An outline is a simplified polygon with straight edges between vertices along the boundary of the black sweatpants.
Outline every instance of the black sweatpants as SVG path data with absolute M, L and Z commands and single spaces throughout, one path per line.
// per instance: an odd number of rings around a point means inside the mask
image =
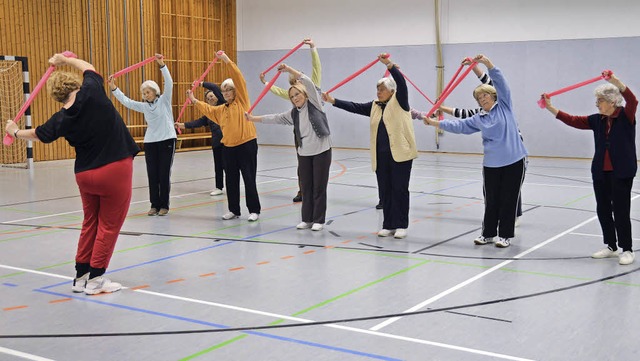
M 483 167 L 485 206 L 482 235 L 486 238 L 498 236 L 502 238 L 514 238 L 514 228 L 517 211 L 517 205 L 525 172 L 525 158 L 524 158 L 512 164 L 502 167 Z
M 325 220 L 327 204 L 327 188 L 332 157 L 332 149 L 326 151 L 314 156 L 298 156 L 298 176 L 303 196 L 301 211 L 303 222 L 324 224 Z
M 224 169 L 223 152 L 222 148 L 224 147 L 222 144 L 212 149 L 214 161 L 215 188 L 220 189 L 224 189 Z
M 383 229 L 394 230 L 399 228 L 404 229 L 408 228 L 409 220 L 409 184 L 412 165 L 412 160 L 401 162 L 397 162 L 393 160 L 391 152 L 377 152 L 376 157 L 376 161 L 377 165 L 376 174 L 378 185 L 381 191 L 383 208 Z
M 614 250 L 617 250 L 618 246 L 624 251 L 632 251 L 632 237 L 630 216 L 631 202 L 631 191 L 633 183 L 633 177 L 621 179 L 613 177 L 613 171 L 603 172 L 603 178 L 598 180 L 593 179 L 593 185 L 595 193 L 597 208 L 597 214 L 603 234 L 604 243 Z
M 149 196 L 152 208 L 161 209 L 169 209 L 171 181 L 170 183 L 171 170 L 175 152 L 176 138 L 172 138 L 157 142 L 144 143 L 144 149 L 149 188 Z
M 237 215 L 241 215 L 240 206 L 240 174 L 242 174 L 245 190 L 246 205 L 250 213 L 260 213 L 261 209 L 256 183 L 257 167 L 257 155 L 258 147 L 257 140 L 255 139 L 233 147 L 224 146 L 222 154 L 225 167 L 228 207 L 229 211 Z

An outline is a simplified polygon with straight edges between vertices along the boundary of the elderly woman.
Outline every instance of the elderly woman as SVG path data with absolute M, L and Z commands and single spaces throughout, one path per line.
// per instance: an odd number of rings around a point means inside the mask
M 133 157 L 140 151 L 119 114 L 107 96 L 103 86 L 104 80 L 87 61 L 56 54 L 48 61 L 54 66 L 69 65 L 83 72 L 82 80 L 77 74 L 63 71 L 55 71 L 47 82 L 47 90 L 54 100 L 63 104 L 61 109 L 42 125 L 34 129 L 21 130 L 12 120 L 7 121 L 6 131 L 16 138 L 50 143 L 63 136 L 76 151 L 74 170 L 83 206 L 84 216 L 75 259 L 76 276 L 71 291 L 92 294 L 115 292 L 121 289 L 121 285 L 103 276 L 112 256 L 119 233 L 128 212 L 132 189 Z
M 407 236 L 409 205 L 409 183 L 412 166 L 412 160 L 417 157 L 417 151 L 414 130 L 411 118 L 407 87 L 404 77 L 399 70 L 389 59 L 387 54 L 379 54 L 378 60 L 386 65 L 393 79 L 383 78 L 377 82 L 377 100 L 366 103 L 356 103 L 335 99 L 328 94 L 323 93 L 323 99 L 338 108 L 354 113 L 370 117 L 370 152 L 372 160 L 372 167 L 376 174 L 378 184 L 383 195 L 383 228 L 378 232 L 378 236 L 385 237 L 392 235 L 396 238 L 403 238 Z
M 224 179 L 224 166 L 222 158 L 222 152 L 223 144 L 221 143 L 222 133 L 220 126 L 205 116 L 203 116 L 195 120 L 188 122 L 174 124 L 180 129 L 190 129 L 205 126 L 209 126 L 211 133 L 211 144 L 214 161 L 214 166 L 215 188 L 209 195 L 213 196 L 223 195 Z M 216 84 L 208 82 L 201 82 L 200 85 L 206 89 L 204 95 L 206 103 L 213 106 L 222 105 L 226 103 L 220 89 Z
M 310 78 L 285 64 L 278 66 L 278 70 L 290 73 L 295 80 L 289 90 L 289 97 L 294 109 L 282 113 L 262 116 L 255 116 L 245 113 L 246 120 L 275 124 L 293 125 L 298 158 L 298 169 L 299 179 L 304 196 L 301 209 L 302 217 L 302 222 L 297 225 L 297 229 L 306 229 L 310 228 L 314 231 L 322 231 L 325 221 L 329 172 L 332 157 L 331 148 L 330 132 L 327 117 L 323 110 L 320 96 L 316 90 L 315 85 Z
M 478 132 L 482 134 L 484 152 L 483 169 L 483 182 L 485 202 L 485 208 L 482 227 L 482 234 L 474 240 L 474 244 L 481 245 L 492 243 L 495 237 L 500 236 L 495 243 L 496 247 L 505 248 L 510 246 L 510 239 L 514 237 L 514 230 L 518 200 L 525 170 L 525 163 L 527 152 L 519 134 L 517 121 L 514 114 L 510 90 L 502 73 L 485 55 L 477 55 L 473 60 L 486 66 L 494 85 L 482 84 L 474 89 L 473 96 L 483 110 L 469 118 L 439 121 L 433 118 L 423 117 L 425 124 L 435 126 L 446 131 L 459 134 L 472 134 Z
M 223 96 L 227 104 L 214 106 L 198 101 L 189 89 L 186 94 L 197 109 L 221 127 L 223 135 L 222 141 L 224 145 L 223 152 L 223 159 L 225 167 L 228 205 L 229 211 L 222 216 L 223 221 L 237 218 L 241 215 L 240 204 L 240 173 L 244 181 L 246 197 L 246 205 L 249 211 L 248 221 L 253 222 L 258 220 L 261 209 L 256 183 L 258 145 L 255 125 L 245 120 L 244 113 L 251 107 L 245 79 L 236 64 L 231 61 L 224 51 L 220 51 L 215 54 L 222 61 L 230 66 L 231 77 L 222 82 L 221 87 Z
M 319 55 L 315 44 L 311 38 L 306 38 L 302 40 L 304 44 L 309 45 L 311 52 L 312 73 L 311 78 L 316 90 L 319 92 L 321 87 L 321 64 Z M 270 89 L 272 93 L 286 100 L 290 100 L 288 90 L 273 85 Z M 296 195 L 293 199 L 293 202 L 302 202 L 302 197 L 301 184 L 299 184 L 299 189 Z M 291 86 L 300 81 L 290 74 L 289 79 L 289 83 Z M 260 73 L 260 79 L 263 84 L 267 84 L 264 73 Z
M 134 101 L 127 97 L 117 86 L 113 77 L 109 77 L 109 86 L 116 99 L 127 108 L 144 114 L 144 118 L 147 124 L 147 128 L 144 138 L 144 151 L 149 187 L 149 194 L 151 207 L 147 214 L 151 216 L 165 216 L 169 213 L 170 181 L 171 170 L 175 151 L 176 137 L 172 108 L 172 102 L 173 80 L 164 62 L 162 54 L 155 54 L 157 63 L 160 67 L 164 82 L 164 90 L 162 94 L 156 81 L 148 80 L 141 84 L 140 89 L 143 101 Z
M 618 256 L 619 264 L 626 265 L 633 263 L 635 257 L 632 248 L 632 236 L 630 216 L 631 191 L 637 168 L 637 162 L 635 140 L 636 113 L 638 101 L 629 88 L 610 72 L 602 73 L 606 76 L 611 76 L 606 80 L 611 84 L 603 84 L 595 89 L 596 106 L 599 112 L 588 116 L 574 116 L 558 110 L 545 94 L 546 108 L 562 122 L 577 129 L 590 129 L 594 132 L 595 150 L 591 170 L 596 201 L 597 214 L 603 234 L 604 243 L 606 247 L 592 254 L 593 258 L 600 259 Z M 621 106 L 623 98 L 626 106 Z

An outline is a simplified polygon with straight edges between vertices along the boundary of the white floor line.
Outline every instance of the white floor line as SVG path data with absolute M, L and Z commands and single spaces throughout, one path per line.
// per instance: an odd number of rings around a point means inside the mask
M 420 344 L 443 348 L 508 360 L 525 361 L 530 361 L 532 360 L 519 357 L 487 351 L 420 339 L 402 336 L 369 330 L 334 324 L 321 325 L 322 326 L 346 331 L 359 333 Z M 132 291 L 139 293 L 159 297 L 177 300 L 184 302 L 200 304 L 210 306 L 242 312 L 292 321 L 296 322 L 307 323 L 314 322 L 313 320 L 262 311 L 241 307 L 218 303 L 151 291 L 139 289 Z M 0 264 L 0 268 L 21 271 L 23 272 L 70 280 L 74 278 L 55 274 Z M 45 361 L 50 359 L 38 358 L 34 358 L 30 360 Z M 255 332 L 267 332 L 267 330 L 258 330 Z M 122 288 L 127 290 L 127 287 Z
M 21 219 L 17 220 L 8 221 L 2 222 L 9 224 L 13 223 L 17 223 L 34 220 L 60 216 L 77 213 L 82 213 L 84 210 L 75 210 L 77 211 L 72 211 L 52 214 L 40 216 Z M 203 191 L 199 192 L 195 192 L 182 194 L 178 195 L 173 195 L 169 198 L 179 198 L 193 195 L 200 194 L 208 193 L 210 191 Z M 281 182 L 286 180 L 280 179 L 272 180 L 261 182 L 256 183 L 258 184 L 263 184 L 275 182 Z M 148 203 L 150 200 L 143 200 L 139 201 L 131 202 L 130 205 L 142 203 Z M 241 184 L 241 189 L 243 186 Z
M 592 237 L 597 237 L 602 238 L 602 234 L 590 234 L 584 233 L 574 232 L 573 235 L 583 236 Z M 632 241 L 640 241 L 640 238 L 632 238 Z
M 18 357 L 29 360 L 38 361 L 55 361 L 55 360 L 38 356 L 18 351 L 2 347 L 0 347 L 0 353 L 3 353 L 9 355 Z
M 521 258 L 534 251 L 550 243 L 567 234 L 568 234 L 590 222 L 597 219 L 597 216 L 593 216 L 577 225 L 566 230 L 513 257 L 513 259 L 505 261 L 447 290 L 446 290 L 435 296 L 430 298 L 411 308 L 402 312 L 402 313 L 406 313 L 418 311 L 422 309 L 426 306 L 462 288 L 476 281 L 481 278 L 494 272 L 511 263 L 516 259 Z M 395 317 L 384 321 L 370 328 L 370 330 L 377 331 L 401 319 L 401 317 Z M 640 195 L 631 198 L 631 202 L 640 196 Z

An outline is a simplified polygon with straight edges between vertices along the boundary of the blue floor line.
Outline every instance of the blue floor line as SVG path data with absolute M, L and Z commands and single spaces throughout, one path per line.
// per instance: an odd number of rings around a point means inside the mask
M 231 244 L 235 243 L 230 241 L 228 242 L 220 243 L 215 245 L 202 248 L 182 253 L 153 260 L 137 264 L 108 271 L 104 274 L 109 274 L 121 271 L 135 268 L 150 264 L 151 264 L 182 256 L 191 254 Z M 63 285 L 68 285 L 70 281 L 65 281 L 52 285 L 39 288 L 44 290 Z
M 158 316 L 171 319 L 207 326 L 223 329 L 232 328 L 229 326 L 175 315 L 150 310 L 119 304 L 106 302 L 95 299 L 91 296 L 78 296 L 54 292 L 43 289 L 36 289 L 33 291 L 65 298 L 70 298 L 85 302 L 89 302 L 111 307 Z M 262 332 L 254 331 L 245 331 L 246 334 L 274 339 L 281 341 L 291 342 L 303 345 L 321 348 L 375 359 L 393 361 L 402 361 L 402 360 L 374 354 L 338 347 L 302 340 L 286 337 L 273 335 Z

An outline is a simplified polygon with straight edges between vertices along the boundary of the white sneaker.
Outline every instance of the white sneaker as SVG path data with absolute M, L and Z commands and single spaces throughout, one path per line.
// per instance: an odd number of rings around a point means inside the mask
M 323 229 L 323 224 L 317 223 L 313 223 L 312 227 L 311 228 L 312 231 L 319 231 Z
M 482 236 L 478 236 L 475 240 L 474 238 L 474 243 L 477 245 L 485 245 L 489 243 L 493 243 L 493 237 L 485 237 L 481 235 Z
M 226 212 L 222 217 L 223 220 L 229 220 L 234 219 L 240 217 L 232 212 Z
M 299 230 L 307 229 L 311 228 L 312 223 L 302 222 L 295 227 Z
M 215 196 L 224 194 L 222 193 L 224 192 L 220 189 L 214 189 L 210 194 L 210 196 Z
M 495 242 L 495 246 L 499 248 L 506 248 L 510 246 L 510 241 L 508 238 L 504 238 L 500 237 L 498 241 Z
M 619 264 L 622 265 L 628 265 L 634 262 L 635 255 L 634 254 L 632 251 L 623 251 L 619 256 Z
M 78 278 L 73 279 L 72 290 L 75 293 L 81 293 L 85 291 L 85 289 L 89 275 L 89 272 L 88 272 Z
M 614 251 L 612 250 L 608 247 L 605 248 L 600 250 L 592 254 L 591 257 L 595 259 L 600 259 L 607 258 L 618 257 L 619 252 L 618 250 Z
M 396 229 L 394 234 L 394 238 L 399 239 L 405 238 L 407 235 L 407 230 L 405 229 Z
M 392 236 L 395 232 L 395 230 L 382 229 L 376 234 L 380 237 L 385 237 Z
M 248 218 L 248 221 L 251 222 L 257 221 L 259 217 L 259 214 L 255 213 L 251 213 Z
M 122 285 L 119 283 L 113 282 L 107 278 L 99 276 L 89 280 L 88 279 L 84 292 L 89 295 L 93 295 L 101 293 L 110 293 L 115 292 L 121 289 Z

